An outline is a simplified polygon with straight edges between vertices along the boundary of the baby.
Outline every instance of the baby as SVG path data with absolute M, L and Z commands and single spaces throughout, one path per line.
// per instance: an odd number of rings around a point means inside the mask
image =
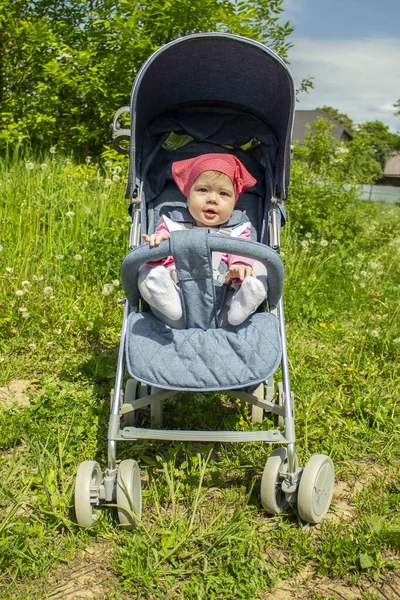
M 230 219 L 239 196 L 248 188 L 255 185 L 256 181 L 236 157 L 229 154 L 204 154 L 195 158 L 175 162 L 172 166 L 172 175 L 178 187 L 187 198 L 187 205 L 195 227 L 205 227 L 215 233 Z M 140 268 L 138 282 L 140 293 L 152 309 L 153 314 L 161 320 L 174 328 L 184 328 L 184 322 L 180 288 L 170 275 L 175 269 L 173 257 L 169 256 L 158 262 L 147 263 Z M 257 308 L 267 295 L 264 284 L 257 278 L 253 268 L 255 260 L 235 255 L 223 254 L 221 260 L 227 267 L 225 282 L 231 281 L 236 290 L 233 296 L 227 316 L 228 324 L 236 326 L 245 321 Z M 170 238 L 170 231 L 182 229 L 179 224 L 166 217 L 162 217 L 155 233 L 150 236 L 143 234 L 143 239 L 153 247 L 159 245 L 161 241 Z M 250 240 L 251 223 L 247 222 L 232 228 L 231 236 Z

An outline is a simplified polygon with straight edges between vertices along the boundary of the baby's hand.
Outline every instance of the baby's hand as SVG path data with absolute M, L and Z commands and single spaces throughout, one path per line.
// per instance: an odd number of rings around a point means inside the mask
M 251 266 L 240 263 L 234 263 L 229 269 L 226 274 L 225 283 L 233 279 L 240 279 L 242 282 L 247 276 L 257 277 Z
M 153 235 L 149 236 L 146 234 L 142 234 L 142 237 L 145 242 L 149 243 L 150 247 L 158 246 L 159 245 L 161 241 L 166 240 L 170 238 L 170 234 L 166 232 L 165 233 L 157 234 L 151 234 Z

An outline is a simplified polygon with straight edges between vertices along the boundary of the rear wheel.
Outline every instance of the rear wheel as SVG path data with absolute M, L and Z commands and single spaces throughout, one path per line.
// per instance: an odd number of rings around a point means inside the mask
M 278 514 L 287 507 L 288 503 L 285 494 L 282 490 L 283 475 L 287 472 L 287 449 L 281 447 L 273 450 L 266 463 L 262 477 L 261 484 L 261 502 L 264 509 L 270 514 Z
M 321 454 L 311 456 L 302 473 L 297 496 L 297 509 L 301 519 L 311 524 L 316 524 L 322 521 L 329 509 L 332 498 L 335 478 L 334 466 L 330 457 Z
M 90 527 L 97 521 L 98 515 L 95 511 L 95 507 L 99 505 L 100 499 L 100 489 L 102 478 L 102 474 L 99 463 L 93 461 L 84 461 L 79 466 L 76 477 L 74 497 L 75 511 L 78 524 L 83 527 Z
M 142 495 L 140 473 L 138 463 L 132 459 L 121 461 L 118 469 L 117 480 L 116 498 L 119 522 L 126 529 L 131 530 L 136 527 L 141 518 L 142 510 Z

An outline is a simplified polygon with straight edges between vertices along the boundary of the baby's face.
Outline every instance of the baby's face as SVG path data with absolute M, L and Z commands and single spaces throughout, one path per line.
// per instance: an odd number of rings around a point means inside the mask
M 191 188 L 187 199 L 189 211 L 193 218 L 197 227 L 216 227 L 226 222 L 230 217 L 234 209 L 235 203 L 235 194 L 233 184 L 230 178 L 224 174 L 211 171 L 205 171 L 197 178 Z

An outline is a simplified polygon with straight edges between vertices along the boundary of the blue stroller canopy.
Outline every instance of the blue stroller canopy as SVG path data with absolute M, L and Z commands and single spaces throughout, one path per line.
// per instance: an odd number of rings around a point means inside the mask
M 261 43 L 235 35 L 219 33 L 206 33 L 183 37 L 162 47 L 149 58 L 139 72 L 133 86 L 131 100 L 132 134 L 130 165 L 130 181 L 136 180 L 132 169 L 140 180 L 142 173 L 142 152 L 149 153 L 149 125 L 158 117 L 179 108 L 190 107 L 228 107 L 254 116 L 270 127 L 278 142 L 278 148 L 274 172 L 275 196 L 284 199 L 288 190 L 290 149 L 295 97 L 294 83 L 288 68 L 279 56 Z

